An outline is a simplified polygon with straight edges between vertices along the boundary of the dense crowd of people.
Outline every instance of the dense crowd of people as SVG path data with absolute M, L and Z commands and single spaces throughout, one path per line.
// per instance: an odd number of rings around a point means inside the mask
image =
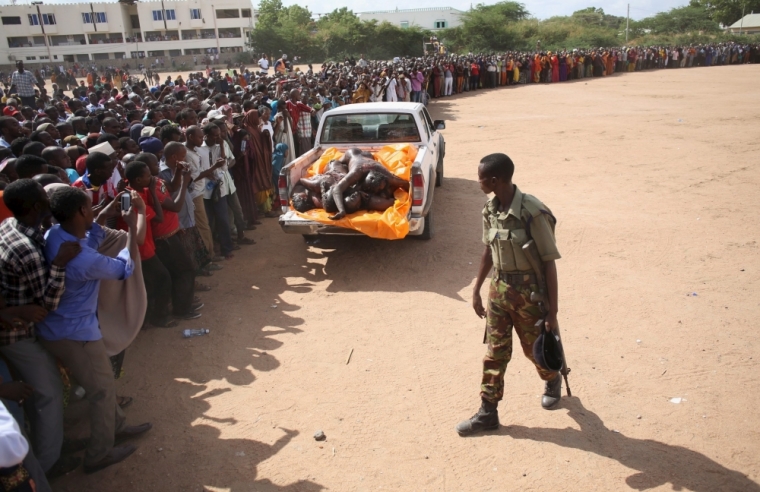
M 758 46 L 729 45 L 603 49 L 487 55 L 431 55 L 382 61 L 352 59 L 297 71 L 285 54 L 276 60 L 262 54 L 254 70 L 240 67 L 222 72 L 210 69 L 175 78 L 149 73 L 133 76 L 127 70 L 89 71 L 83 81 L 72 80 L 61 72 L 48 91 L 46 79 L 24 69 L 22 61 L 7 79 L 0 106 L 0 348 L 0 477 L 22 487 L 33 479 L 38 491 L 50 490 L 47 480 L 81 466 L 89 474 L 126 459 L 136 448 L 126 441 L 150 431 L 151 424 L 127 425 L 123 409 L 133 400 L 116 394 L 115 382 L 122 370 L 125 349 L 134 338 L 114 344 L 104 327 L 109 321 L 104 310 L 113 305 L 129 306 L 123 324 L 136 323 L 137 329 L 152 327 L 170 328 L 202 316 L 203 302 L 197 294 L 211 289 L 201 278 L 224 273 L 223 265 L 235 259 L 235 251 L 256 243 L 245 234 L 280 212 L 277 178 L 286 161 L 311 151 L 319 121 L 326 112 L 346 104 L 386 101 L 427 101 L 431 98 L 519 83 L 550 83 L 648 69 L 699 67 L 758 62 Z M 64 440 L 63 411 L 72 394 L 87 400 L 92 432 L 88 441 Z M 129 287 L 113 291 L 113 283 Z M 73 454 L 85 450 L 83 461 Z

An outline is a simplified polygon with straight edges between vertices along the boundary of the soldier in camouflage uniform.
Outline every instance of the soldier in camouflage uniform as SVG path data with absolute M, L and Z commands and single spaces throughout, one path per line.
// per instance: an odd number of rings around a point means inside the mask
M 514 166 L 510 158 L 504 154 L 491 154 L 482 159 L 478 169 L 479 181 L 482 191 L 487 194 L 494 193 L 483 209 L 483 240 L 485 247 L 473 293 L 473 308 L 480 318 L 486 317 L 486 339 L 488 347 L 483 363 L 483 372 L 481 388 L 482 407 L 472 418 L 459 423 L 455 428 L 462 437 L 481 431 L 497 429 L 499 425 L 497 405 L 503 397 L 505 372 L 512 355 L 512 328 L 516 332 L 525 356 L 535 365 L 540 378 L 545 381 L 545 390 L 542 400 L 542 407 L 548 409 L 556 405 L 561 397 L 561 375 L 557 372 L 547 371 L 537 364 L 533 356 L 532 347 L 541 330 L 535 325 L 543 317 L 539 306 L 530 300 L 530 293 L 545 287 L 548 297 L 545 303 L 548 310 L 545 320 L 547 330 L 557 327 L 558 296 L 556 261 L 560 257 L 554 238 L 555 219 L 547 207 L 533 196 L 522 193 L 512 182 Z M 541 287 L 521 247 L 532 238 L 541 261 L 547 285 Z M 493 268 L 493 274 L 488 295 L 487 312 L 483 305 L 479 291 L 487 275 Z

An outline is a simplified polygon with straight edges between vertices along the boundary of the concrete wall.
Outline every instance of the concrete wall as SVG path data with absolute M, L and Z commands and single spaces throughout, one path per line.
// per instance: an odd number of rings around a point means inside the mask
M 435 23 L 445 22 L 444 28 L 456 27 L 462 24 L 458 16 L 463 12 L 449 7 L 443 7 L 437 8 L 433 8 L 405 9 L 400 10 L 378 11 L 357 13 L 361 20 L 376 20 L 379 22 L 386 21 L 394 25 L 402 27 L 408 27 L 417 26 L 426 29 L 433 30 L 437 30 L 441 29 L 440 24 Z
M 55 15 L 55 24 L 39 25 L 30 25 L 28 14 L 37 15 L 37 6 L 30 5 L 0 6 L 0 17 L 20 17 L 21 25 L 0 24 L 0 63 L 13 63 L 14 59 L 36 62 L 59 63 L 70 57 L 83 62 L 85 58 L 92 60 L 105 56 L 113 58 L 115 53 L 123 53 L 126 58 L 132 57 L 132 52 L 142 52 L 180 50 L 184 54 L 186 49 L 214 49 L 244 47 L 247 34 L 254 26 L 255 16 L 251 0 L 217 0 L 213 4 L 194 0 L 181 1 L 164 1 L 164 10 L 174 10 L 174 19 L 154 21 L 153 10 L 162 10 L 161 2 L 139 2 L 133 5 L 114 3 L 93 3 L 40 5 L 40 13 Z M 218 19 L 215 12 L 220 9 L 236 10 L 240 15 L 241 9 L 250 10 L 251 16 L 226 19 Z M 106 22 L 84 24 L 82 13 L 103 12 L 106 16 Z M 188 32 L 202 30 L 212 31 L 213 37 L 190 39 L 183 39 L 182 31 Z M 191 9 L 200 9 L 200 19 L 191 19 Z M 133 28 L 132 16 L 139 18 L 139 27 Z M 145 33 L 150 33 L 151 42 Z M 48 46 L 44 45 L 47 36 Z

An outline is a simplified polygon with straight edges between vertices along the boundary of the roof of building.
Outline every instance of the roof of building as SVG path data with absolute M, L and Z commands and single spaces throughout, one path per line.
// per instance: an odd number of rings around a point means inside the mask
M 459 13 L 463 12 L 451 7 L 430 7 L 428 8 L 402 9 L 375 11 L 359 12 L 358 15 L 369 14 L 376 14 L 399 13 L 412 13 L 416 12 L 439 11 L 453 11 Z
M 760 27 L 760 14 L 753 13 L 744 16 L 744 17 L 728 27 L 731 29 L 748 28 L 755 28 Z

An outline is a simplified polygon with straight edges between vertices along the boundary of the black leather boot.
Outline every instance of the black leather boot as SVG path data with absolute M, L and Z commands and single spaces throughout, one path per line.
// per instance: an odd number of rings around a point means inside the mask
M 478 412 L 472 417 L 457 424 L 456 429 L 460 436 L 468 436 L 483 431 L 494 430 L 499 427 L 499 421 L 498 416 L 497 403 L 492 403 L 484 399 Z
M 542 398 L 542 407 L 545 409 L 550 409 L 560 402 L 562 387 L 562 375 L 557 374 L 556 378 L 545 383 L 545 391 Z

